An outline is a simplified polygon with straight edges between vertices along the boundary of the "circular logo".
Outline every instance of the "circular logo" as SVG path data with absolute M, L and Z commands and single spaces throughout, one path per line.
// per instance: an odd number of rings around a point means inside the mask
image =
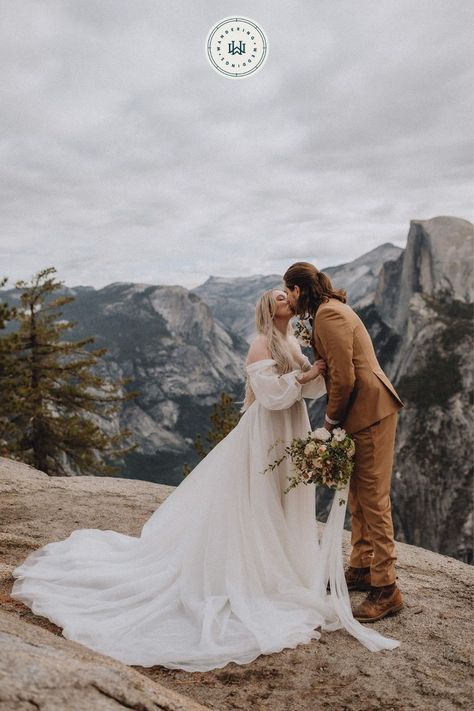
M 206 49 L 208 59 L 212 67 L 220 73 L 230 78 L 237 78 L 246 77 L 260 69 L 265 61 L 268 53 L 268 41 L 263 31 L 252 19 L 241 17 L 230 17 L 222 20 L 212 28 L 207 38 Z

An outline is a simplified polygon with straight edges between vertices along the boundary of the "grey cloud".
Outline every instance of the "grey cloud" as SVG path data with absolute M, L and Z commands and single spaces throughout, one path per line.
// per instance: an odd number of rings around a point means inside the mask
M 378 0 L 275 3 L 257 0 L 247 12 L 268 32 L 270 48 L 267 64 L 257 75 L 233 82 L 216 74 L 207 64 L 203 42 L 212 24 L 236 9 L 228 3 L 212 1 L 205 3 L 108 0 L 26 2 L 5 3 L 0 31 L 1 84 L 4 95 L 1 112 L 0 227 L 4 272 L 21 279 L 52 263 L 68 283 L 102 285 L 114 281 L 198 284 L 210 274 L 235 275 L 282 272 L 289 261 L 306 258 L 325 266 L 353 258 L 387 240 L 403 246 L 410 219 L 449 214 L 472 219 L 472 4 L 466 0 L 456 2 L 456 11 L 444 0 Z

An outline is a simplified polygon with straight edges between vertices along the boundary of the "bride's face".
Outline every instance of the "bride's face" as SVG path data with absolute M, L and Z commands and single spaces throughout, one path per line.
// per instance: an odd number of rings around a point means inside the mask
M 276 308 L 274 318 L 291 318 L 294 314 L 292 307 L 289 301 L 285 292 L 281 290 L 275 290 L 274 295 L 276 304 Z

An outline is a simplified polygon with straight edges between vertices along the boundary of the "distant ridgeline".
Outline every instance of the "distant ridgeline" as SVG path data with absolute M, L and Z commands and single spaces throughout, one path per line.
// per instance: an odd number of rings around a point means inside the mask
M 406 402 L 406 408 L 400 413 L 393 481 L 392 504 L 397 539 L 472 562 L 472 467 L 473 399 L 470 355 L 473 350 L 473 224 L 455 217 L 438 217 L 428 220 L 411 220 L 406 250 L 386 243 L 348 264 L 324 269 L 336 285 L 347 290 L 350 304 L 356 309 L 371 333 L 380 363 Z M 68 335 L 69 339 L 96 335 L 95 345 L 109 348 L 102 366 L 116 378 L 133 377 L 133 388 L 141 393 L 139 397 L 123 404 L 119 425 L 132 431 L 139 448 L 125 459 L 124 476 L 170 484 L 180 483 L 184 463 L 197 464 L 194 437 L 209 430 L 209 413 L 223 391 L 243 399 L 244 359 L 254 327 L 254 305 L 260 293 L 269 288 L 282 286 L 280 275 L 228 279 L 211 277 L 205 284 L 191 291 L 175 286 L 115 283 L 97 291 L 89 286 L 65 290 L 77 298 L 63 309 L 63 317 L 79 323 Z M 324 402 L 316 401 L 309 410 L 315 426 L 324 411 Z M 329 504 L 326 495 L 318 495 L 317 514 L 323 520 Z M 12 289 L 1 293 L 6 302 L 15 303 L 16 292 Z

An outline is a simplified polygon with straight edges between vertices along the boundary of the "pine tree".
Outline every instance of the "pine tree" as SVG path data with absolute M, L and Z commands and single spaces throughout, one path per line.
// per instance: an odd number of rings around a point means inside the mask
M 213 406 L 211 414 L 209 418 L 212 426 L 206 435 L 207 447 L 203 443 L 201 435 L 198 434 L 195 438 L 194 443 L 195 450 L 202 460 L 222 439 L 227 436 L 240 420 L 241 414 L 235 405 L 234 397 L 224 392 L 222 392 L 219 401 Z M 183 468 L 183 473 L 186 477 L 192 470 L 186 463 Z
M 0 302 L 0 329 L 4 329 L 6 322 L 10 321 L 14 318 L 17 310 L 13 307 L 8 306 L 8 304 Z M 8 280 L 8 277 L 3 277 L 0 281 L 0 290 L 5 285 Z
M 124 446 L 122 441 L 131 434 L 128 430 L 111 433 L 107 432 L 108 421 L 121 410 L 120 403 L 136 396 L 136 392 L 125 392 L 125 387 L 131 380 L 125 379 L 114 384 L 99 374 L 100 360 L 107 352 L 106 348 L 85 348 L 95 341 L 94 336 L 73 342 L 63 339 L 65 332 L 77 324 L 61 319 L 61 307 L 74 300 L 73 296 L 61 295 L 51 298 L 65 284 L 54 279 L 56 269 L 51 267 L 39 272 L 29 284 L 20 280 L 15 285 L 21 292 L 21 307 L 16 310 L 15 318 L 19 323 L 19 330 L 0 339 L 0 421 L 5 420 L 9 425 L 3 435 L 9 455 L 21 460 L 50 475 L 81 474 L 111 474 L 119 471 L 121 467 L 110 463 L 121 459 L 137 445 Z
M 13 335 L 8 339 L 9 343 L 7 347 L 7 339 L 0 338 L 0 456 L 9 456 L 9 450 L 7 446 L 8 439 L 14 436 L 15 430 L 15 426 L 11 416 L 4 414 L 8 411 L 12 413 L 16 411 L 14 403 L 16 393 L 13 378 L 14 367 L 13 358 L 10 351 L 15 338 Z M 8 323 L 14 320 L 16 316 L 16 309 L 0 301 L 0 330 L 5 330 Z M 8 280 L 5 276 L 0 282 L 0 289 L 5 285 Z

